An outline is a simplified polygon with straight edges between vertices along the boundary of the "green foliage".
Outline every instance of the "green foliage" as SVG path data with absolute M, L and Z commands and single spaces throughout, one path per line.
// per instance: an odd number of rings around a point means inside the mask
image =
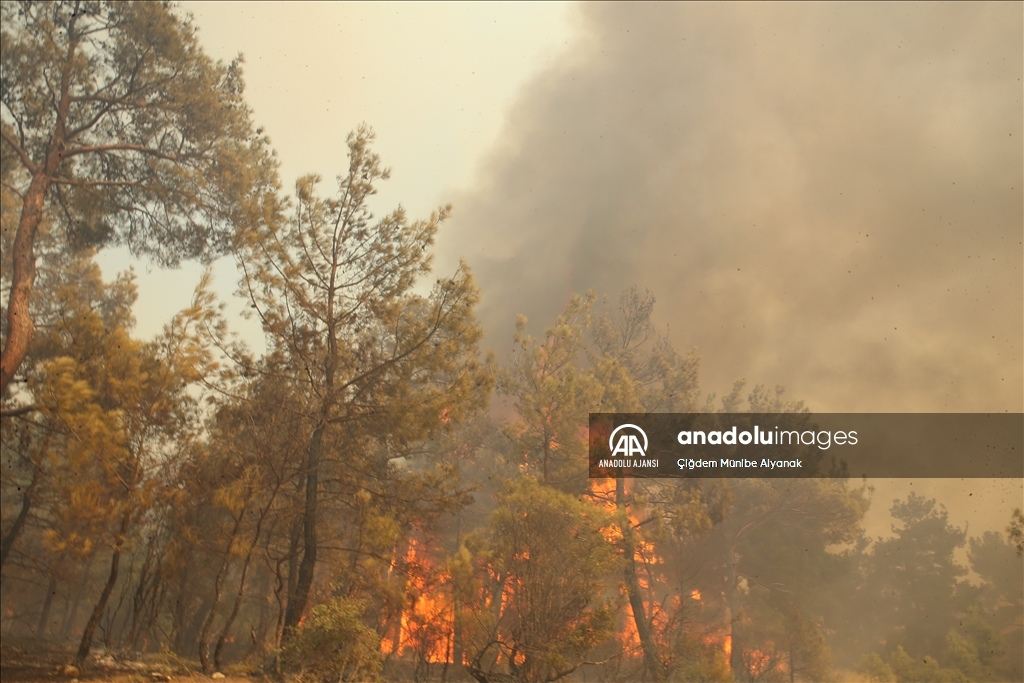
M 857 672 L 865 676 L 870 683 L 897 683 L 897 676 L 891 667 L 876 653 L 872 653 L 863 659 L 857 668 Z
M 262 221 L 265 203 L 272 204 L 277 190 L 276 163 L 263 136 L 253 133 L 249 110 L 243 101 L 240 59 L 228 66 L 214 63 L 201 51 L 190 19 L 182 19 L 164 2 L 5 2 L 0 7 L 3 47 L 0 57 L 0 160 L 5 185 L 19 198 L 20 214 L 9 252 L 11 286 L 8 294 L 3 352 L 0 358 L 0 388 L 5 392 L 28 353 L 34 332 L 30 301 L 35 279 L 35 249 L 45 218 L 62 227 L 68 246 L 100 246 L 112 242 L 125 244 L 136 254 L 149 254 L 164 264 L 176 264 L 183 258 L 210 258 L 233 248 L 236 228 Z
M 384 661 L 379 647 L 379 638 L 375 631 L 364 624 L 361 618 L 365 608 L 360 602 L 339 598 L 316 606 L 281 652 L 281 663 L 284 668 L 298 672 L 298 679 L 302 681 L 308 680 L 326 683 L 340 681 L 377 681 Z
M 61 279 L 50 290 L 54 321 L 36 341 L 33 357 L 40 361 L 30 374 L 30 388 L 56 437 L 47 466 L 53 473 L 55 514 L 68 523 L 48 530 L 49 542 L 54 549 L 64 549 L 79 534 L 86 533 L 82 525 L 93 523 L 93 533 L 114 533 L 111 522 L 136 505 L 147 507 L 153 499 L 146 482 L 160 438 L 170 435 L 185 417 L 179 387 L 154 346 L 145 345 L 130 336 L 134 287 L 126 276 L 109 285 L 103 284 L 98 267 L 85 257 L 67 260 Z
M 966 683 L 972 680 L 962 672 L 954 668 L 941 666 L 936 659 L 930 656 L 915 659 L 909 656 L 900 645 L 889 659 L 889 664 L 899 683 Z
M 1024 555 L 1024 515 L 1020 508 L 1015 508 L 1012 514 L 1011 521 L 1006 530 L 1010 543 L 1014 546 L 1018 555 Z
M 267 332 L 269 349 L 283 361 L 267 369 L 298 387 L 308 387 L 311 410 L 328 424 L 346 424 L 350 435 L 358 424 L 364 434 L 388 435 L 389 442 L 399 446 L 419 439 L 481 405 L 491 386 L 490 371 L 476 360 L 476 345 L 482 333 L 472 314 L 478 295 L 471 275 L 464 265 L 450 278 L 439 278 L 427 297 L 412 292 L 419 279 L 429 273 L 434 235 L 451 210 L 445 206 L 426 220 L 410 222 L 401 208 L 373 223 L 368 201 L 375 192 L 374 184 L 390 175 L 371 148 L 373 131 L 365 126 L 349 136 L 349 170 L 338 177 L 338 191 L 334 198 L 317 197 L 318 176 L 306 176 L 296 183 L 296 209 L 290 221 L 279 217 L 245 236 L 242 288 Z
M 1024 566 L 1011 543 L 1007 543 L 998 532 L 988 531 L 978 538 L 971 538 L 968 545 L 969 549 L 968 554 L 972 568 L 987 584 L 986 591 L 993 606 L 1000 603 L 1015 603 L 1020 601 L 1024 583 Z
M 966 574 L 966 570 L 954 561 L 954 551 L 965 544 L 965 532 L 949 524 L 947 512 L 933 501 L 912 493 L 904 500 L 894 502 L 890 512 L 898 524 L 893 525 L 894 537 L 875 541 L 867 584 L 879 599 L 872 615 L 876 622 L 875 631 L 889 638 L 890 647 L 899 644 L 912 652 L 936 653 L 942 650 L 945 635 L 954 624 L 954 613 L 967 608 L 966 604 L 957 605 L 956 592 L 958 579 Z
M 942 660 L 945 665 L 955 668 L 973 680 L 980 681 L 993 681 L 1012 680 L 1020 677 L 1020 663 L 1008 656 L 1010 649 L 1007 645 L 1007 638 L 1014 639 L 1012 626 L 1004 630 L 1005 637 L 989 622 L 978 605 L 972 605 L 960 617 L 956 628 L 952 629 L 947 633 L 942 654 Z
M 591 648 L 611 634 L 614 618 L 613 604 L 604 594 L 604 577 L 616 567 L 614 548 L 604 539 L 600 530 L 612 521 L 601 509 L 525 477 L 510 483 L 499 495 L 499 507 L 492 516 L 487 531 L 484 569 L 492 601 L 478 604 L 479 613 L 496 615 L 490 631 L 478 630 L 470 657 L 474 668 L 503 667 L 517 680 L 526 683 L 557 680 L 578 668 Z
M 188 388 L 212 372 L 212 357 L 195 328 L 208 322 L 203 312 L 208 306 L 207 279 L 201 283 L 194 305 L 174 318 L 161 335 L 147 344 L 132 337 L 134 286 L 130 274 L 105 284 L 89 252 L 48 252 L 42 270 L 47 297 L 37 309 L 46 325 L 35 339 L 26 369 L 28 389 L 39 408 L 24 421 L 46 437 L 26 445 L 24 454 L 32 463 L 33 481 L 39 488 L 34 500 L 45 559 L 55 565 L 61 558 L 87 562 L 97 556 L 109 566 L 107 581 L 97 599 L 92 586 L 82 597 L 95 600 L 92 616 L 82 631 L 79 658 L 85 656 L 119 577 L 121 556 L 137 551 L 146 542 L 133 534 L 139 524 L 160 528 L 157 516 L 170 503 L 178 489 L 167 486 L 194 440 L 199 426 L 196 400 Z
M 303 468 L 298 484 L 302 499 L 295 530 L 303 541 L 287 552 L 301 557 L 295 572 L 290 569 L 285 639 L 303 615 L 313 584 L 324 522 L 323 505 L 330 506 L 344 522 L 329 529 L 348 555 L 347 567 L 335 577 L 343 592 L 376 602 L 387 618 L 400 590 L 389 559 L 414 526 L 427 527 L 431 516 L 463 504 L 464 498 L 450 466 L 397 469 L 390 462 L 412 455 L 429 438 L 450 428 L 485 405 L 493 382 L 489 362 L 479 360 L 476 347 L 482 333 L 473 316 L 479 293 L 464 263 L 451 277 L 438 278 L 426 296 L 415 289 L 430 271 L 434 235 L 451 210 L 444 206 L 426 220 L 410 221 L 401 207 L 375 221 L 368 202 L 389 173 L 371 147 L 375 134 L 365 125 L 348 136 L 348 170 L 338 176 L 337 194 L 326 198 L 317 195 L 318 176 L 307 176 L 297 181 L 294 214 L 286 219 L 280 205 L 245 235 L 241 251 L 242 289 L 267 336 L 268 360 L 262 370 L 273 380 L 294 390 L 292 406 L 306 430 Z
M 513 457 L 545 483 L 579 494 L 586 484 L 587 446 L 583 431 L 589 413 L 600 399 L 601 387 L 579 363 L 584 350 L 584 339 L 589 323 L 593 294 L 585 298 L 575 295 L 552 327 L 546 330 L 543 340 L 536 340 L 526 333 L 526 318 L 521 316 L 517 319 L 512 368 L 500 375 L 499 390 L 515 399 L 514 408 L 521 421 L 508 425 L 507 432 L 512 441 Z
M 651 292 L 640 293 L 636 286 L 621 292 L 617 310 L 612 310 L 606 301 L 593 323 L 588 354 L 595 376 L 603 388 L 602 410 L 625 412 L 689 412 L 695 410 L 699 394 L 698 373 L 699 359 L 694 351 L 681 357 L 667 337 L 656 330 L 652 318 L 655 298 Z
M 1013 680 L 1016 676 L 1001 659 L 1006 650 L 1006 644 L 992 626 L 983 619 L 976 609 L 971 608 L 959 621 L 959 628 L 949 630 L 944 639 L 940 659 L 930 656 L 912 657 L 901 645 L 885 660 L 874 652 L 862 660 L 858 670 L 872 681 L 880 681 L 906 683 L 933 683 Z
M 815 623 L 793 604 L 789 603 L 780 610 L 784 614 L 782 633 L 779 644 L 786 658 L 787 666 L 794 676 L 802 679 L 825 682 L 831 679 L 832 656 L 820 625 Z
M 969 556 L 972 569 L 984 580 L 976 603 L 968 609 L 966 618 L 962 620 L 961 629 L 978 644 L 979 659 L 987 667 L 992 667 L 1008 679 L 1024 678 L 1024 625 L 1020 617 L 1024 610 L 1024 563 L 1013 545 L 996 532 L 991 531 L 969 541 Z
M 695 639 L 687 638 L 676 647 L 675 655 L 681 663 L 674 669 L 671 680 L 681 683 L 733 683 L 734 679 L 724 652 L 717 644 L 705 644 Z
M 844 569 L 844 558 L 827 550 L 830 545 L 854 540 L 866 506 L 862 491 L 848 488 L 844 480 L 816 479 L 731 479 L 722 521 L 710 532 L 708 560 L 721 568 L 706 590 L 724 591 L 732 618 L 733 670 L 746 669 L 754 673 L 784 666 L 812 679 L 825 679 L 830 666 L 829 649 L 823 635 L 824 629 L 842 627 L 840 622 L 826 618 L 839 597 L 832 590 L 833 583 Z M 756 662 L 748 653 L 757 650 L 770 659 Z
M 5 2 L 2 9 L 3 43 L 0 96 L 5 109 L 2 122 L 4 164 L 21 163 L 23 181 L 42 171 L 49 187 L 46 201 L 60 209 L 52 213 L 73 244 L 98 246 L 111 241 L 129 244 L 134 252 L 151 254 L 162 263 L 175 264 L 181 259 L 221 253 L 230 246 L 234 225 L 250 219 L 258 209 L 251 201 L 276 190 L 276 168 L 264 137 L 254 134 L 250 112 L 244 101 L 240 59 L 228 65 L 213 62 L 203 53 L 190 18 L 182 16 L 161 2 Z

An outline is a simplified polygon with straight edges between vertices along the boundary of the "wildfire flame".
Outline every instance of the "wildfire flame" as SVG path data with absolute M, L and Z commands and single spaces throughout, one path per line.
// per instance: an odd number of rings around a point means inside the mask
M 386 635 L 381 640 L 381 651 L 400 656 L 404 653 L 413 653 L 424 661 L 432 663 L 451 663 L 454 628 L 452 606 L 445 596 L 431 590 L 424 577 L 433 574 L 434 564 L 428 554 L 419 550 L 419 544 L 414 540 L 410 540 L 406 556 L 407 566 L 420 568 L 410 575 L 410 593 L 416 596 L 411 605 L 402 611 L 398 632 Z M 443 572 L 435 574 L 442 584 L 448 577 Z
M 774 661 L 772 655 L 756 649 L 749 650 L 743 649 L 744 658 L 751 673 L 756 679 L 764 673 L 774 664 L 781 664 Z
M 407 590 L 408 599 L 399 619 L 381 640 L 381 651 L 393 656 L 410 656 L 427 663 L 454 663 L 454 602 L 445 588 L 451 577 L 440 568 L 427 550 L 428 544 L 412 539 L 404 552 L 406 566 L 410 568 Z M 638 566 L 647 568 L 636 580 L 645 599 L 642 605 L 658 639 L 684 601 L 686 596 L 676 596 L 670 607 L 656 595 L 663 586 L 665 561 L 658 553 L 653 543 L 645 539 L 638 533 L 635 539 L 635 558 Z M 620 619 L 615 637 L 621 646 L 623 657 L 638 659 L 644 655 L 631 606 L 627 603 Z M 594 479 L 589 482 L 592 499 L 611 512 L 616 511 L 616 481 L 612 479 Z M 707 647 L 719 649 L 728 663 L 732 653 L 732 641 L 728 630 L 720 630 L 697 632 L 692 635 Z M 762 652 L 744 650 L 744 658 L 753 673 L 773 666 L 773 657 Z M 614 523 L 600 530 L 609 543 L 620 544 L 623 538 L 619 523 Z M 503 612 L 516 587 L 507 581 L 501 591 L 499 613 Z M 689 598 L 704 607 L 704 600 L 700 589 L 689 590 Z M 628 516 L 633 525 L 638 525 L 638 512 Z M 528 559 L 524 552 L 516 559 Z

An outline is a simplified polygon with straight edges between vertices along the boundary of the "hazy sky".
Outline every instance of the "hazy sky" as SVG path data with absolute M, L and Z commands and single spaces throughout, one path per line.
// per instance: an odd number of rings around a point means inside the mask
M 378 131 L 377 150 L 394 172 L 376 199 L 379 214 L 401 203 L 417 218 L 443 202 L 455 202 L 455 216 L 440 234 L 437 266 L 447 272 L 464 256 L 480 278 L 488 346 L 507 353 L 516 313 L 526 313 L 538 331 L 549 325 L 571 294 L 591 288 L 614 299 L 628 285 L 648 286 L 659 299 L 656 314 L 681 349 L 699 348 L 706 389 L 723 392 L 737 377 L 787 388 L 819 411 L 1024 410 L 1024 280 L 1022 276 L 1022 21 L 1018 5 L 716 4 L 290 4 L 188 2 L 207 52 L 223 60 L 244 53 L 248 100 L 279 154 L 286 189 L 303 173 L 320 173 L 327 193 L 345 162 L 345 135 L 364 120 Z M 139 331 L 149 333 L 185 303 L 199 271 L 194 267 L 143 278 Z M 228 293 L 236 276 L 230 261 L 218 268 L 221 289 Z
M 499 143 L 476 184 L 455 202 L 461 210 L 442 243 L 442 254 L 463 253 L 479 273 L 488 327 L 509 330 L 518 311 L 548 325 L 573 291 L 592 289 L 613 297 L 630 284 L 650 288 L 658 299 L 656 314 L 681 348 L 698 347 L 708 388 L 725 390 L 734 378 L 784 385 L 818 411 L 1021 411 L 1024 284 L 1022 277 L 1022 24 L 1019 4 L 624 4 L 595 3 L 582 8 L 581 41 L 518 95 Z
M 1024 26 L 1020 4 L 682 4 L 285 4 L 188 2 L 208 54 L 226 60 L 244 52 L 248 100 L 279 154 L 286 189 L 300 173 L 320 172 L 327 192 L 345 163 L 345 135 L 363 120 L 377 129 L 377 150 L 394 174 L 378 196 L 378 214 L 401 202 L 417 218 L 443 202 L 454 202 L 455 215 L 439 236 L 437 267 L 448 272 L 464 256 L 479 278 L 487 345 L 503 356 L 509 351 L 515 314 L 526 313 L 537 332 L 550 324 L 572 293 L 593 289 L 614 299 L 625 286 L 649 287 L 658 299 L 656 315 L 680 349 L 699 349 L 704 390 L 723 392 L 740 376 L 752 383 L 781 384 L 816 411 L 1024 411 L 1024 192 L 1022 77 Z M 199 267 L 141 277 L 140 333 L 150 334 L 188 301 Z M 1005 482 L 978 495 L 962 482 L 934 483 L 964 515 L 1020 504 L 1020 482 Z M 228 296 L 238 276 L 226 260 L 217 269 L 220 289 Z M 892 496 L 885 490 L 872 513 L 884 515 Z M 124 262 L 123 253 L 102 255 L 108 269 Z
M 392 171 L 392 179 L 381 185 L 375 204 L 379 216 L 401 203 L 413 218 L 425 217 L 439 205 L 453 201 L 456 189 L 472 186 L 482 156 L 497 143 L 508 110 L 529 77 L 551 66 L 574 40 L 573 7 L 561 2 L 503 5 L 487 3 L 251 3 L 181 2 L 181 8 L 194 16 L 202 46 L 212 58 L 229 61 L 241 52 L 245 60 L 246 98 L 279 155 L 283 186 L 290 191 L 297 177 L 313 172 L 323 176 L 322 192 L 332 192 L 336 175 L 347 167 L 346 135 L 364 121 L 378 133 L 375 149 Z M 202 267 L 191 263 L 176 271 L 157 271 L 135 262 L 140 277 L 139 334 L 154 335 L 169 317 L 188 304 Z M 218 289 L 230 297 L 237 277 L 233 263 L 227 258 L 216 266 Z M 99 256 L 108 274 L 132 262 L 125 252 L 111 249 Z M 261 335 L 232 316 L 254 342 Z

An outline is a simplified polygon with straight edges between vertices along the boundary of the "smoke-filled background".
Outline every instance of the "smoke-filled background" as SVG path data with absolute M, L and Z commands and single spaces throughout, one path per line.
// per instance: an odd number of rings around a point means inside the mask
M 456 216 L 441 236 L 442 272 L 463 256 L 473 265 L 481 286 L 488 345 L 505 353 L 516 313 L 526 313 L 535 331 L 550 324 L 574 291 L 612 295 L 631 285 L 649 288 L 657 297 L 656 317 L 680 348 L 697 347 L 702 359 L 702 386 L 722 392 L 738 377 L 786 386 L 791 396 L 807 400 L 813 410 L 839 412 L 1022 411 L 1022 69 L 1022 20 L 1016 4 L 666 4 L 584 4 L 577 16 L 580 41 L 526 87 L 509 114 L 501 140 L 483 165 L 477 183 L 455 199 Z

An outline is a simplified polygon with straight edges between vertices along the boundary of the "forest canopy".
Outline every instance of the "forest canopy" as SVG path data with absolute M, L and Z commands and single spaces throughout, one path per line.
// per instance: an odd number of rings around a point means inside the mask
M 1007 510 L 1008 531 L 969 536 L 936 500 L 912 493 L 900 500 L 876 501 L 869 487 L 842 475 L 816 479 L 593 480 L 587 476 L 588 417 L 591 412 L 809 413 L 782 389 L 738 382 L 722 397 L 701 387 L 698 352 L 678 349 L 655 321 L 656 295 L 634 286 L 621 293 L 577 293 L 536 337 L 523 316 L 505 333 L 513 352 L 501 359 L 481 348 L 480 294 L 468 262 L 449 273 L 433 269 L 433 246 L 453 207 L 414 219 L 401 206 L 378 216 L 374 196 L 389 176 L 368 124 L 349 132 L 335 183 L 307 174 L 286 194 L 279 185 L 276 158 L 244 99 L 241 60 L 217 64 L 202 51 L 191 19 L 167 4 L 132 2 L 4 3 L 2 7 L 2 344 L 2 632 L 5 663 L 47 653 L 78 669 L 137 663 L 306 678 L 317 680 L 465 680 L 536 683 L 593 678 L 610 681 L 999 681 L 1024 679 L 1021 513 Z M 121 244 L 163 266 L 230 254 L 239 266 L 237 296 L 263 332 L 266 352 L 256 353 L 233 334 L 207 270 L 188 305 L 148 341 L 134 331 L 137 292 L 132 270 L 106 280 L 94 258 L 104 247 Z M 863 519 L 871 504 L 890 506 L 891 534 L 869 538 Z

